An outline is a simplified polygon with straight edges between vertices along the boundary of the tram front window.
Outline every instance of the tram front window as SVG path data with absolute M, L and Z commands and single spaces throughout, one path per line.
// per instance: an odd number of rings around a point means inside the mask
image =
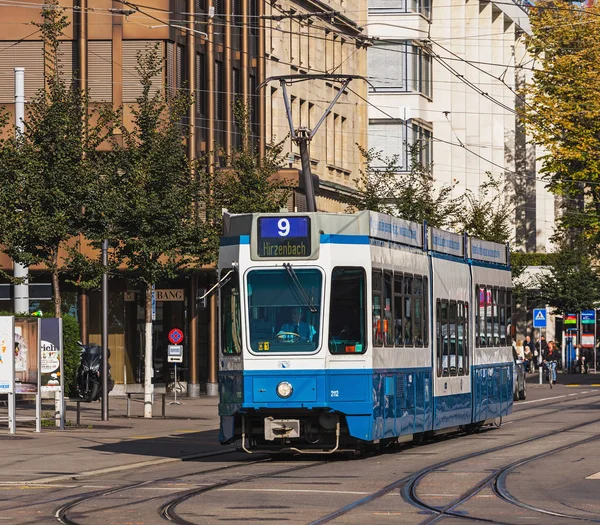
M 272 353 L 293 352 L 312 352 L 318 349 L 321 331 L 321 307 L 322 275 L 320 271 L 315 269 L 304 269 L 296 267 L 294 269 L 260 270 L 253 270 L 248 273 L 247 286 L 249 313 L 249 322 L 250 344 L 252 351 L 259 353 L 266 352 Z

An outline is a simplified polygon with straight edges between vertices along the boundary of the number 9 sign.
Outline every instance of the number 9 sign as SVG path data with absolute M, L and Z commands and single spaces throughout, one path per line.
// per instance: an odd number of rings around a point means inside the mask
M 278 233 L 280 237 L 285 237 L 289 235 L 290 231 L 290 224 L 288 219 L 283 218 L 278 221 Z

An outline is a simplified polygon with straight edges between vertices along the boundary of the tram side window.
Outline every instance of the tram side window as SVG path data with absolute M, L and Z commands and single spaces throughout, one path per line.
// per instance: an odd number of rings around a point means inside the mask
M 395 346 L 404 346 L 403 337 L 403 299 L 402 295 L 403 285 L 403 277 L 401 273 L 394 273 L 394 324 Z
M 464 335 L 463 340 L 463 347 L 464 365 L 463 375 L 469 375 L 470 364 L 469 359 L 469 307 L 467 303 L 465 303 L 464 306 L 463 332 Z
M 415 346 L 423 346 L 423 282 L 423 278 L 420 276 L 415 276 L 413 284 L 414 288 L 413 292 L 414 296 L 414 342 Z
M 498 292 L 498 288 L 494 287 L 492 290 L 492 298 L 493 306 L 492 304 L 493 312 L 493 343 L 495 347 L 499 346 L 499 315 Z
M 501 288 L 498 292 L 499 314 L 499 334 L 500 338 L 499 342 L 500 346 L 506 346 L 507 342 L 506 333 L 506 290 Z
M 241 340 L 241 322 L 239 284 L 239 276 L 236 271 L 231 279 L 223 285 L 220 292 L 221 318 L 221 342 L 223 354 L 240 354 L 242 349 Z M 225 268 L 220 274 L 222 279 L 230 270 Z
M 506 316 L 507 318 L 507 340 L 510 344 L 512 335 L 512 291 L 507 289 L 507 312 Z
M 461 376 L 464 375 L 465 365 L 465 343 L 464 339 L 465 335 L 464 328 L 465 304 L 462 302 L 457 302 L 457 325 L 456 329 L 457 353 L 457 375 Z
M 366 315 L 365 284 L 366 276 L 363 268 L 351 267 L 334 267 L 332 274 L 329 337 L 329 349 L 331 353 L 364 353 L 366 349 L 366 328 L 365 323 Z
M 478 332 L 479 336 L 479 347 L 487 347 L 486 330 L 486 311 L 487 301 L 486 290 L 484 286 L 480 285 L 478 289 L 479 307 L 478 306 L 479 314 L 478 316 L 479 320 Z
M 424 276 L 423 281 L 423 336 L 423 341 L 425 346 L 429 346 L 429 338 L 428 340 L 429 332 L 429 320 L 428 303 L 429 297 L 428 278 Z
M 385 270 L 384 276 L 383 319 L 383 332 L 384 346 L 389 347 L 394 347 L 394 342 L 392 306 L 393 297 L 392 288 L 392 273 Z
M 383 278 L 381 270 L 373 270 L 372 275 L 372 320 L 373 342 L 373 346 L 383 346 L 383 326 L 382 305 Z
M 414 320 L 412 295 L 413 285 L 413 276 L 404 275 L 404 305 L 403 312 L 404 316 L 403 320 L 404 330 L 404 343 L 408 346 L 413 346 L 413 333 L 414 335 L 413 324 Z
M 448 342 L 449 352 L 448 350 L 449 358 L 449 376 L 456 376 L 458 372 L 457 355 L 457 328 L 458 306 L 455 301 L 450 301 L 449 306 L 449 319 Z
M 446 300 L 441 300 L 437 299 L 437 354 L 438 360 L 437 375 L 447 377 L 450 371 L 449 366 L 450 349 L 449 326 L 449 302 Z

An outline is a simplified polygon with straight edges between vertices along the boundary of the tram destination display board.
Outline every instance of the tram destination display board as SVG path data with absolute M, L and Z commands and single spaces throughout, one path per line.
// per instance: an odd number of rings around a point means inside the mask
M 259 217 L 257 226 L 258 240 L 257 252 L 259 257 L 267 257 L 271 258 L 284 257 L 310 257 L 311 251 L 310 218 L 294 216 L 284 217 L 278 217 Z

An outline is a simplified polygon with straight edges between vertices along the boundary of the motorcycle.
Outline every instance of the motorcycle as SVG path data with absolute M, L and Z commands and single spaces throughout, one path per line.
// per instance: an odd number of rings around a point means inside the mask
M 88 402 L 96 401 L 102 397 L 102 347 L 96 344 L 90 344 L 86 345 L 80 344 L 81 351 L 80 364 L 77 371 L 77 378 L 76 389 L 78 397 Z M 108 392 L 113 391 L 114 383 L 110 373 L 110 363 L 108 366 Z M 110 358 L 110 350 L 108 350 L 108 355 Z

